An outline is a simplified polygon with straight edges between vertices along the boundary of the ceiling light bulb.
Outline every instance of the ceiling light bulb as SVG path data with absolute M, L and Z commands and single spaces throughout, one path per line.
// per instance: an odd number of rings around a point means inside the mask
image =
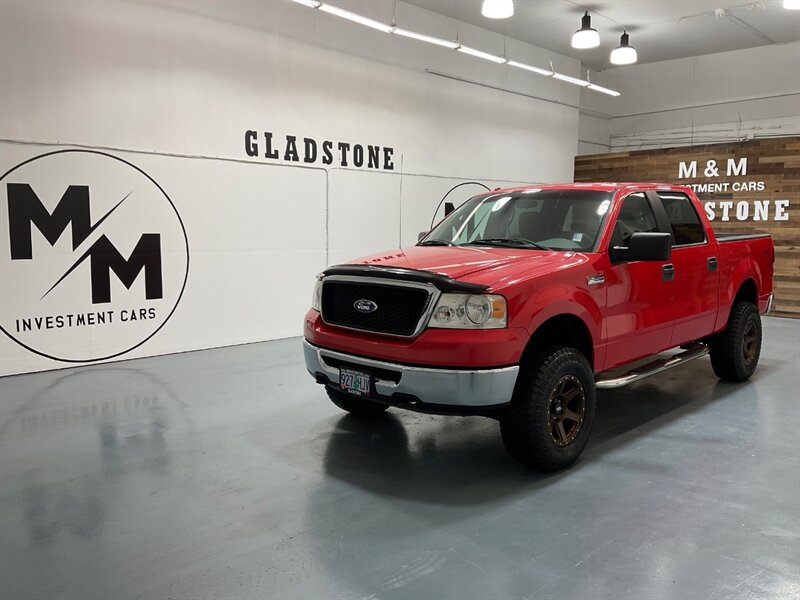
M 571 44 L 573 48 L 580 49 L 586 49 L 598 47 L 600 44 L 600 37 L 598 32 L 591 27 L 591 17 L 590 17 L 588 10 L 582 18 L 582 24 L 581 29 L 577 30 L 573 35 Z
M 320 0 L 292 0 L 295 2 L 304 6 L 311 8 L 319 8 L 322 3 Z
M 636 49 L 629 45 L 629 36 L 625 31 L 620 38 L 620 45 L 611 52 L 610 57 L 610 63 L 617 65 L 627 65 L 636 63 L 638 58 Z
M 783 2 L 783 6 L 785 9 L 794 10 L 800 10 L 800 0 L 784 0 Z
M 488 18 L 495 19 L 503 19 L 513 16 L 514 12 L 513 0 L 483 0 L 481 10 L 482 15 Z

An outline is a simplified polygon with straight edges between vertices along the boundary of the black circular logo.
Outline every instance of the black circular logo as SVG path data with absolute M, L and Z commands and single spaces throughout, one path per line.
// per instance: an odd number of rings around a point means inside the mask
M 355 302 L 353 306 L 358 312 L 368 314 L 372 313 L 376 311 L 378 307 L 374 301 L 367 299 L 360 299 Z
M 31 158 L 13 167 L 0 177 L 0 262 L 0 329 L 18 344 L 39 355 L 59 361 L 79 363 L 113 358 L 131 351 L 152 338 L 172 316 L 182 296 L 188 276 L 189 260 L 188 238 L 180 214 L 162 187 L 138 166 L 111 154 L 87 150 L 60 150 Z

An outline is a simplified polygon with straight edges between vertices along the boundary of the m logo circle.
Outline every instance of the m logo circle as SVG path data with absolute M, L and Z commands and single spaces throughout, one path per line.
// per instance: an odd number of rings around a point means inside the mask
M 139 167 L 111 154 L 86 150 L 60 150 L 31 158 L 9 169 L 0 178 L 0 329 L 14 341 L 34 353 L 54 360 L 78 363 L 109 359 L 128 353 L 153 337 L 173 314 L 183 294 L 188 275 L 189 255 L 187 234 L 177 209 L 160 185 Z

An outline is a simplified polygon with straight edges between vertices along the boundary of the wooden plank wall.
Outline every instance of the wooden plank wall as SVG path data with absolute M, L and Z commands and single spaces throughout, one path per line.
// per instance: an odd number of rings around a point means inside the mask
M 774 314 L 800 318 L 800 136 L 730 143 L 580 156 L 575 157 L 575 182 L 612 181 L 655 181 L 682 184 L 720 184 L 715 191 L 695 190 L 704 204 L 714 202 L 715 217 L 712 223 L 715 232 L 736 233 L 768 232 L 773 236 L 776 252 L 774 279 L 775 303 Z M 734 164 L 747 157 L 747 175 L 728 175 L 728 159 L 734 159 Z M 696 177 L 681 178 L 679 168 L 681 161 L 689 168 L 691 161 L 696 161 Z M 733 190 L 734 185 L 747 187 L 747 182 L 763 182 L 763 191 Z M 766 221 L 762 214 L 755 215 L 755 204 L 760 201 L 763 210 L 764 200 L 769 201 Z M 743 221 L 737 218 L 737 206 L 746 201 L 748 216 Z M 776 200 L 789 201 L 783 212 L 776 215 Z M 733 202 L 728 211 L 728 220 L 723 220 L 723 203 Z M 784 220 L 776 220 L 776 216 L 789 217 Z M 718 176 L 713 176 L 714 168 L 718 168 Z

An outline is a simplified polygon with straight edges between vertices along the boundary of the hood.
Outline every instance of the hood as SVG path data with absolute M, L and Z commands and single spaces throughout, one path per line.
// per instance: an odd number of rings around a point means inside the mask
M 440 246 L 414 246 L 364 257 L 351 261 L 347 264 L 368 264 L 377 266 L 398 267 L 420 270 L 441 274 L 462 281 L 481 284 L 496 288 L 508 281 L 547 273 L 576 264 L 581 264 L 587 261 L 586 256 L 574 252 L 491 247 L 463 246 L 456 247 Z

